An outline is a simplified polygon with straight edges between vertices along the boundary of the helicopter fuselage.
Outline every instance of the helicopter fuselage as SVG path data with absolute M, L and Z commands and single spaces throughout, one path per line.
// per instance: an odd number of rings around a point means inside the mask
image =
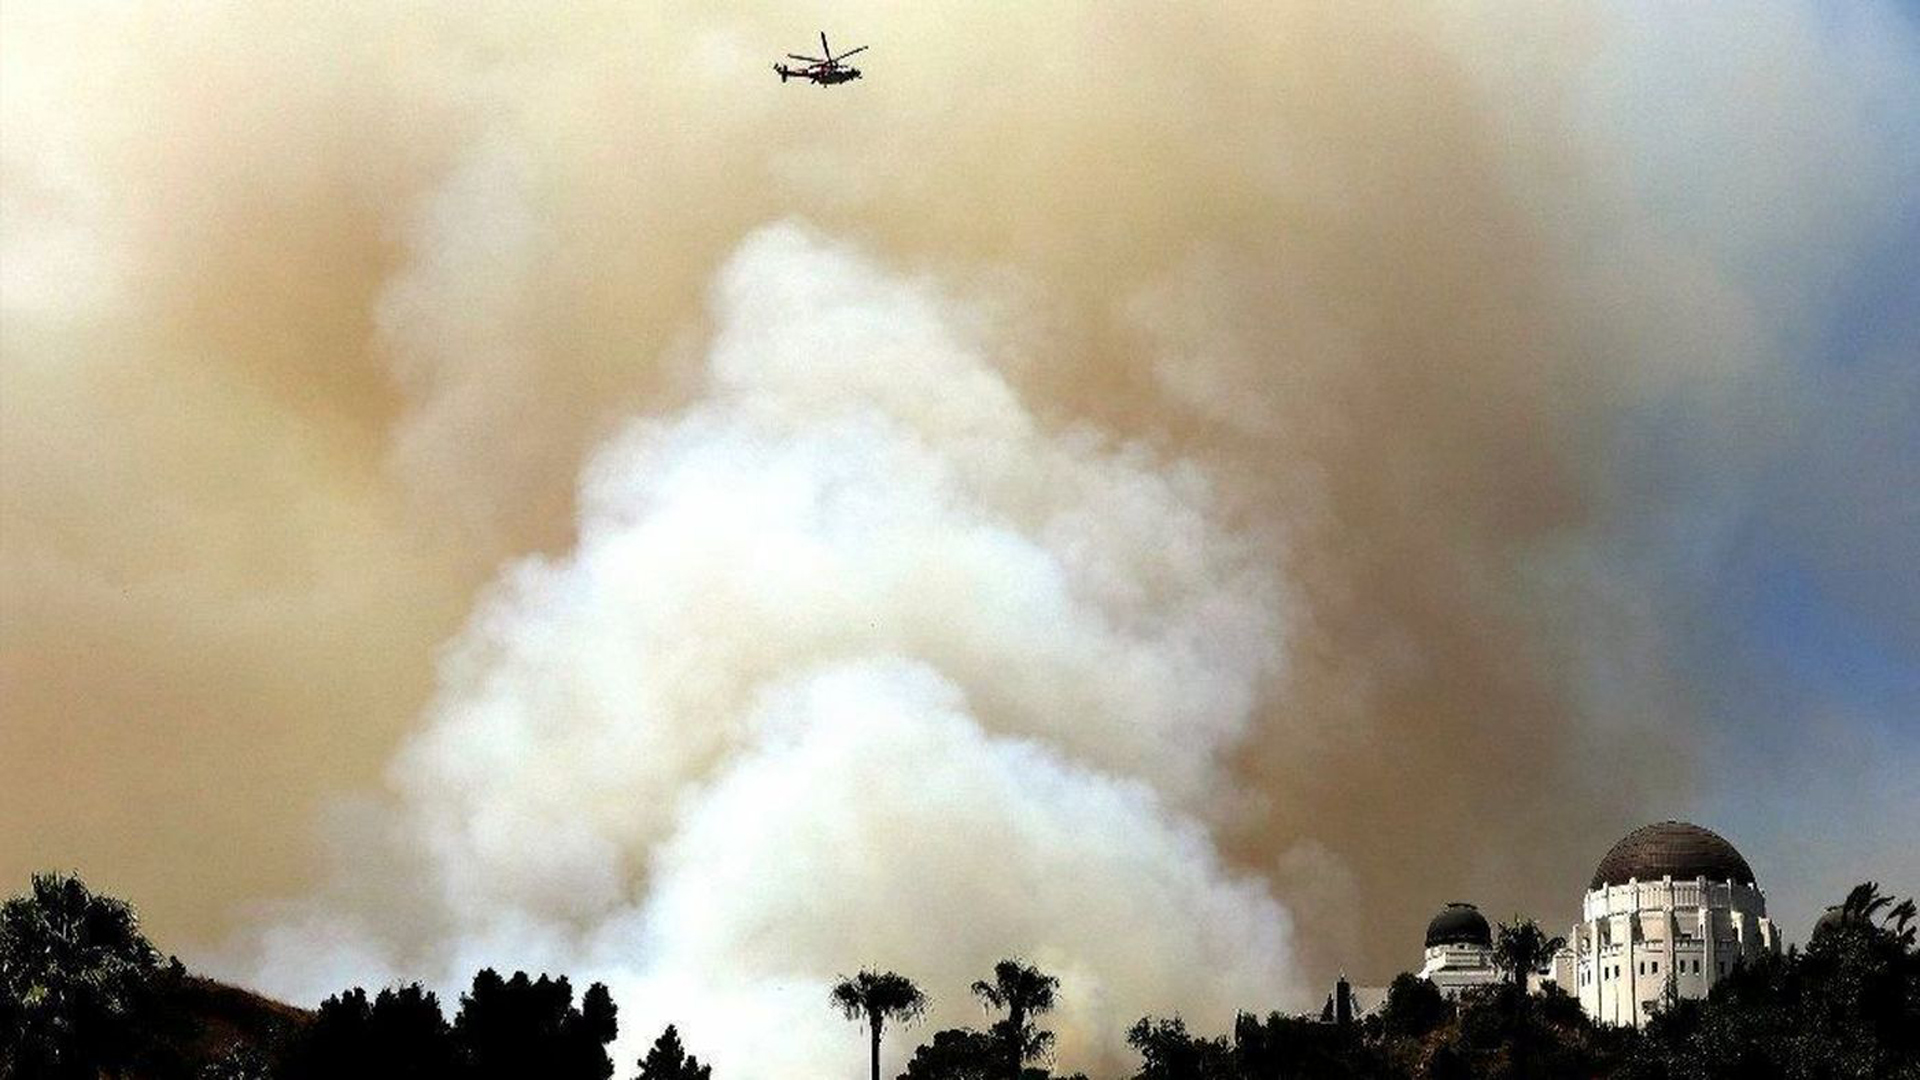
M 780 76 L 783 82 L 790 78 L 798 78 L 810 80 L 822 85 L 831 85 L 861 78 L 861 73 L 857 68 L 847 67 L 793 68 L 776 63 L 773 68 Z

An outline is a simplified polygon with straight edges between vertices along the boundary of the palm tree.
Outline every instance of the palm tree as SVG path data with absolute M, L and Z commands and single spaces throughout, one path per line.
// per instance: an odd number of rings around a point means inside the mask
M 1050 1010 L 1055 1006 L 1059 980 L 1015 959 L 1005 959 L 996 964 L 993 982 L 976 981 L 971 989 L 986 1007 L 1007 1010 L 1009 1016 L 993 1025 L 1006 1045 L 1010 1080 L 1018 1080 L 1026 1061 L 1045 1055 L 1053 1040 L 1052 1032 L 1034 1030 L 1033 1017 Z
M 1510 1019 L 1513 1026 L 1512 1056 L 1516 1075 L 1531 1075 L 1532 1041 L 1531 998 L 1526 987 L 1527 975 L 1541 968 L 1565 943 L 1564 937 L 1549 937 L 1536 922 L 1516 914 L 1512 922 L 1499 924 L 1495 937 L 1493 961 L 1496 967 L 1510 976 L 1512 989 L 1509 998 L 1512 1004 Z
M 1565 943 L 1564 937 L 1548 937 L 1535 921 L 1516 915 L 1513 922 L 1499 924 L 1494 947 L 1494 964 L 1501 970 L 1506 972 L 1515 986 L 1524 989 L 1527 974 L 1540 969 Z
M 159 967 L 158 953 L 141 933 L 132 908 L 116 898 L 92 893 L 76 875 L 35 874 L 28 894 L 0 903 L 0 1020 L 0 1062 L 12 1061 L 24 1075 L 87 1076 L 118 1069 L 132 1054 L 135 1024 Z
M 1855 886 L 1849 893 L 1842 905 L 1843 919 L 1869 923 L 1881 909 L 1893 904 L 1893 897 L 1879 891 L 1877 882 L 1869 881 Z
M 1896 943 L 1903 948 L 1910 948 L 1915 944 L 1917 927 L 1913 925 L 1916 915 L 1920 915 L 1920 907 L 1916 907 L 1915 898 L 1909 897 L 1888 911 L 1884 921 L 1894 935 Z
M 1917 927 L 1912 924 L 1920 911 L 1911 897 L 1895 905 L 1893 896 L 1880 892 L 1877 882 L 1868 881 L 1854 887 L 1840 906 L 1829 911 L 1837 911 L 1837 920 L 1843 924 L 1871 925 L 1875 915 L 1879 916 L 1883 926 L 1895 942 L 1904 947 L 1911 947 L 1915 941 Z
M 849 1020 L 865 1020 L 869 1027 L 871 1072 L 872 1080 L 880 1079 L 879 1053 L 884 1024 L 889 1017 L 904 1023 L 917 1019 L 925 1012 L 927 997 L 910 979 L 894 972 L 877 972 L 864 968 L 854 977 L 842 977 L 830 992 L 833 1005 Z

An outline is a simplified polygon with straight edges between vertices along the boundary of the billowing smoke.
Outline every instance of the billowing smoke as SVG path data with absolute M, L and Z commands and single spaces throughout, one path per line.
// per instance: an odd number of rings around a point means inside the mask
M 1339 966 L 1369 981 L 1404 968 L 1430 909 L 1450 898 L 1564 919 L 1595 857 L 1626 828 L 1740 788 L 1726 744 L 1761 762 L 1782 720 L 1706 720 L 1748 668 L 1697 651 L 1701 583 L 1735 543 L 1763 481 L 1799 468 L 1775 436 L 1805 431 L 1819 497 L 1768 508 L 1769 531 L 1911 565 L 1912 522 L 1826 429 L 1897 446 L 1912 417 L 1911 323 L 1839 334 L 1920 216 L 1919 68 L 1910 16 L 1891 6 L 1590 4 L 1252 5 L 839 5 L 827 30 L 872 43 L 866 81 L 833 90 L 779 84 L 764 65 L 817 28 L 751 5 L 261 5 L 7 5 L 0 9 L 0 415 L 0 818 L 0 870 L 74 864 L 139 901 L 161 936 L 209 943 L 254 926 L 227 969 L 303 994 L 382 976 L 448 979 L 479 964 L 536 963 L 616 979 L 633 1022 L 671 1015 L 701 1032 L 735 1009 L 779 1038 L 735 1059 L 794 1068 L 835 1032 L 818 980 L 871 961 L 908 970 L 954 1010 L 988 959 L 1019 951 L 1065 975 L 1073 1060 L 1097 1063 L 1130 1011 L 1296 1005 Z M 1847 345 L 1876 359 L 1847 368 L 1845 409 L 1808 360 Z M 1885 572 L 1834 579 L 1901 613 Z M 1834 813 L 1871 813 L 1872 792 L 1840 793 Z M 320 817 L 326 852 L 295 841 Z
M 849 250 L 789 223 L 756 232 L 720 272 L 707 377 L 683 412 L 634 424 L 587 464 L 575 550 L 510 568 L 442 663 L 443 689 L 391 773 L 400 803 L 343 869 L 355 892 L 406 882 L 379 908 L 358 912 L 331 895 L 310 918 L 271 935 L 259 978 L 307 999 L 353 973 L 315 962 L 315 941 L 386 972 L 428 972 L 450 984 L 481 962 L 603 971 L 625 990 L 638 1031 L 676 1020 L 733 1075 L 773 1077 L 825 1071 L 849 1043 L 794 1035 L 824 1027 L 822 989 L 836 972 L 870 961 L 910 972 L 933 990 L 944 1023 L 976 1018 L 963 989 L 1003 955 L 1023 955 L 1071 978 L 1060 1048 L 1073 1061 L 1116 1049 L 1133 1018 L 1175 1008 L 1222 1025 L 1243 1005 L 1298 998 L 1285 917 L 1261 881 L 1225 868 L 1202 821 L 1226 788 L 1222 757 L 1245 732 L 1282 652 L 1283 598 L 1260 549 L 1230 529 L 1199 471 L 1076 425 L 1054 428 L 1033 416 L 994 367 L 993 350 L 929 283 L 891 277 Z

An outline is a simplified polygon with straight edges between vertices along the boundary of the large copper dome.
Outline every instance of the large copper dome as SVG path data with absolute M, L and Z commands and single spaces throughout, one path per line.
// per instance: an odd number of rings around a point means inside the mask
M 1488 923 L 1473 904 L 1455 902 L 1449 904 L 1433 917 L 1427 929 L 1425 943 L 1430 948 L 1440 945 L 1459 944 L 1491 947 L 1491 931 Z
M 1745 860 L 1729 842 L 1710 830 L 1686 822 L 1666 821 L 1638 828 L 1614 845 L 1597 867 L 1589 888 L 1626 884 L 1629 880 L 1656 881 L 1669 876 L 1677 880 L 1692 880 L 1701 876 L 1712 882 L 1734 881 L 1746 885 L 1756 885 L 1753 873 Z

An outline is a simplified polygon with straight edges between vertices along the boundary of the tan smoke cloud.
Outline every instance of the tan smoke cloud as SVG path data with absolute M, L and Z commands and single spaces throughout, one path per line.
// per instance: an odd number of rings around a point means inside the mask
M 209 941 L 235 927 L 233 904 L 305 892 L 323 877 L 303 830 L 337 794 L 391 782 L 332 857 L 374 900 L 324 892 L 352 964 L 511 962 L 477 948 L 629 971 L 636 1002 L 706 969 L 730 973 L 710 994 L 784 1009 L 759 962 L 811 973 L 900 956 L 948 997 L 997 949 L 1024 949 L 1074 974 L 1082 1054 L 1098 1055 L 1125 1007 L 1263 1007 L 1341 966 L 1364 979 L 1401 969 L 1431 908 L 1456 897 L 1561 919 L 1593 858 L 1628 825 L 1663 808 L 1690 767 L 1685 678 L 1668 668 L 1643 576 L 1603 550 L 1628 505 L 1611 462 L 1636 409 L 1678 397 L 1718 415 L 1726 388 L 1768 365 L 1898 176 L 1862 123 L 1892 64 L 1868 26 L 1812 51 L 1813 14 L 1700 8 L 1705 65 L 1629 7 L 1262 5 L 852 5 L 827 30 L 874 44 L 862 84 L 782 87 L 762 65 L 816 28 L 750 5 L 365 7 L 282 5 L 7 7 L 0 17 L 0 285 L 0 598 L 3 698 L 0 871 L 73 863 L 140 901 L 162 936 Z M 768 739 L 832 774 L 887 776 L 904 824 L 973 821 L 1037 863 L 1014 901 L 987 882 L 954 892 L 941 938 L 889 923 L 869 951 L 825 909 L 794 916 L 778 897 L 852 885 L 805 849 L 863 821 L 844 775 L 796 794 Z M 758 877 L 702 858 L 763 853 L 767 816 L 795 834 L 767 870 L 771 898 L 692 927 L 669 914 L 695 890 L 757 889 Z M 808 710 L 838 694 L 903 721 L 853 741 Z M 883 891 L 919 867 L 902 832 L 859 833 Z M 1157 923 L 1130 955 L 1067 928 L 1093 900 L 1096 917 Z M 807 524 L 756 536 L 837 467 L 852 474 Z M 1139 846 L 1078 849 L 1060 836 L 1089 815 L 1125 825 Z M 383 892 L 431 886 L 436 900 L 361 926 Z M 848 434 L 818 418 L 859 405 L 900 429 Z M 1134 881 L 1137 906 L 1074 894 L 1075 879 Z M 814 309 L 841 275 L 861 280 L 839 324 Z M 396 849 L 421 880 L 366 881 Z M 670 926 L 651 966 L 615 952 Z M 975 818 L 936 811 L 943 769 Z M 312 948 L 293 919 L 269 948 Z M 919 786 L 896 763 L 933 755 Z

